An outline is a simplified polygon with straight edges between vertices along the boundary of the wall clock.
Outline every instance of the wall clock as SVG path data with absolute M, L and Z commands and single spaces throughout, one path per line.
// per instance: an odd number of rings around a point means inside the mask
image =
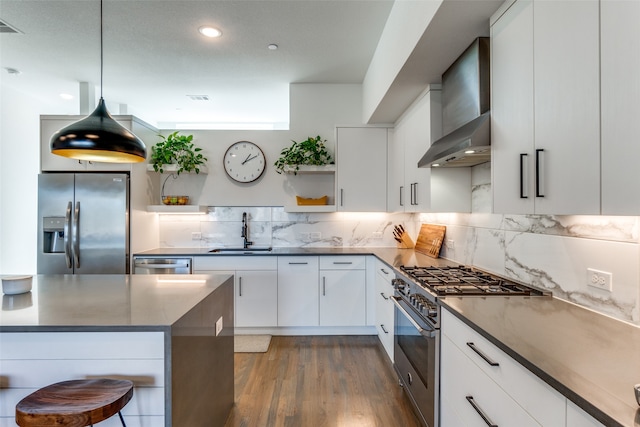
M 225 171 L 230 178 L 238 182 L 247 183 L 257 180 L 264 172 L 266 165 L 266 160 L 263 151 L 254 143 L 247 141 L 240 141 L 231 145 L 227 150 L 223 159 Z

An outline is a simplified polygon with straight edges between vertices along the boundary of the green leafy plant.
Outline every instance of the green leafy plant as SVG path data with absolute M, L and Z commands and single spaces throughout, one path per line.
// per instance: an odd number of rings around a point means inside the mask
M 280 174 L 284 172 L 287 166 L 292 168 L 296 175 L 300 165 L 324 165 L 334 163 L 325 145 L 326 141 L 319 136 L 315 137 L 308 137 L 305 141 L 297 142 L 292 140 L 293 144 L 289 147 L 284 148 L 281 152 L 280 156 L 274 164 L 276 172 Z
M 179 135 L 179 130 L 165 137 L 161 134 L 162 141 L 155 144 L 152 148 L 151 160 L 155 171 L 163 173 L 163 165 L 175 164 L 179 166 L 176 172 L 178 175 L 182 172 L 189 172 L 194 171 L 199 174 L 200 166 L 204 165 L 208 159 L 201 154 L 202 149 L 193 145 L 193 135 Z

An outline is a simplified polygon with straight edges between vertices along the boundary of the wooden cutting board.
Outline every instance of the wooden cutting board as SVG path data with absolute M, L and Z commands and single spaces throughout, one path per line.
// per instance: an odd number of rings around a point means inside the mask
M 415 246 L 415 250 L 419 252 L 434 258 L 438 258 L 445 234 L 446 230 L 445 226 L 429 224 L 422 224 Z

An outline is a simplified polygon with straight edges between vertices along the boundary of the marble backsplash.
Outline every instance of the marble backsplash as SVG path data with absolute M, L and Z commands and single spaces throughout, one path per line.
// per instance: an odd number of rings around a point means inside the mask
M 396 247 L 392 232 L 394 224 L 403 224 L 414 241 L 422 223 L 442 224 L 448 227 L 441 257 L 553 291 L 554 296 L 640 327 L 640 258 L 639 217 L 523 215 L 491 214 L 490 170 L 487 166 L 473 167 L 472 180 L 472 214 L 448 213 L 288 213 L 281 207 L 210 207 L 207 215 L 160 215 L 160 238 L 162 247 L 241 247 L 242 212 L 247 212 L 249 220 L 249 237 L 255 246 L 292 247 Z M 587 268 L 610 272 L 613 278 L 612 293 L 588 285 Z

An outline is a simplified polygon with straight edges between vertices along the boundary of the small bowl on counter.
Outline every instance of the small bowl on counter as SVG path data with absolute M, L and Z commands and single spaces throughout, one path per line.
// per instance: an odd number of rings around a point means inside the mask
M 32 283 L 33 277 L 29 275 L 1 275 L 2 285 L 2 292 L 6 295 L 16 295 L 26 293 L 31 291 L 32 287 Z
M 166 196 L 162 196 L 162 203 L 165 205 L 187 205 L 189 202 L 189 196 L 179 195 L 170 195 Z

